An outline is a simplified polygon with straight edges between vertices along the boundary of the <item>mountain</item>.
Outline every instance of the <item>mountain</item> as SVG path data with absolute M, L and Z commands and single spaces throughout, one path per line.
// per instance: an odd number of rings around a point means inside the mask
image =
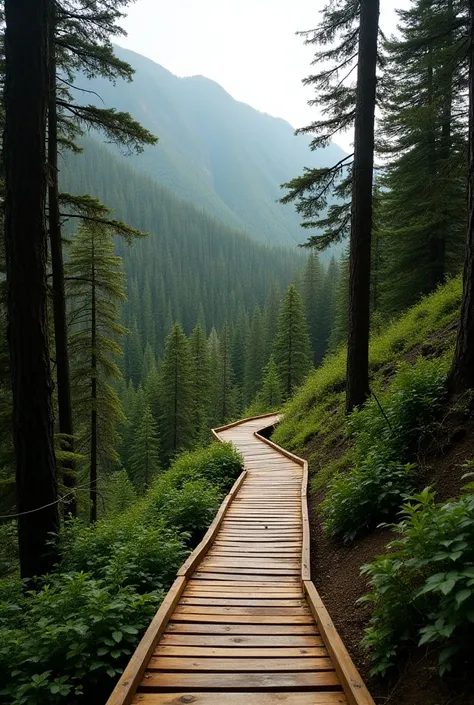
M 92 193 L 114 210 L 114 216 L 149 233 L 150 237 L 136 242 L 128 248 L 122 240 L 117 243 L 118 253 L 123 257 L 127 281 L 128 302 L 125 307 L 124 322 L 129 328 L 138 327 L 126 341 L 126 358 L 131 344 L 140 349 L 139 358 L 148 342 L 158 358 L 162 352 L 164 340 L 174 321 L 180 321 L 188 334 L 198 321 L 209 332 L 213 326 L 219 328 L 225 323 L 234 324 L 240 311 L 251 313 L 257 303 L 262 306 L 271 289 L 284 290 L 300 271 L 306 256 L 295 248 L 274 247 L 252 240 L 244 233 L 220 222 L 213 216 L 178 198 L 165 188 L 157 184 L 151 176 L 141 173 L 114 155 L 99 142 L 89 137 L 83 143 L 84 152 L 80 155 L 66 154 L 60 171 L 61 189 L 77 194 Z
M 143 155 L 126 157 L 135 168 L 148 173 L 161 185 L 232 227 L 243 229 L 255 239 L 276 244 L 293 244 L 303 242 L 306 236 L 299 223 L 300 219 L 291 206 L 284 206 L 277 202 L 282 193 L 279 185 L 302 173 L 303 167 L 323 166 L 339 160 L 345 154 L 336 144 L 313 153 L 309 149 L 309 139 L 305 136 L 294 137 L 294 128 L 285 121 L 260 112 L 234 99 L 217 83 L 201 76 L 179 78 L 149 59 L 120 47 L 116 47 L 117 55 L 131 64 L 136 71 L 133 83 L 119 80 L 115 85 L 104 79 L 88 80 L 82 76 L 77 77 L 76 85 L 94 91 L 106 105 L 129 112 L 160 139 L 157 146 L 146 149 Z M 92 94 L 87 94 L 87 101 L 100 101 Z

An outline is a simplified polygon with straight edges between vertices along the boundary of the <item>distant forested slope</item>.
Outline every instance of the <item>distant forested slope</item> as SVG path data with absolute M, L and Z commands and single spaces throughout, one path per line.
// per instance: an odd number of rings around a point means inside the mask
M 152 177 L 138 172 L 123 159 L 115 157 L 108 149 L 89 137 L 84 143 L 84 153 L 78 156 L 68 155 L 61 171 L 62 188 L 75 193 L 93 193 L 113 209 L 116 217 L 150 233 L 150 238 L 136 242 L 129 248 L 122 242 L 117 243 L 119 254 L 123 256 L 127 278 L 128 302 L 125 313 L 125 323 L 137 326 L 143 347 L 149 342 L 158 354 L 174 321 L 179 321 L 188 333 L 199 320 L 208 333 L 213 326 L 220 328 L 225 322 L 234 323 L 240 310 L 252 311 L 256 304 L 262 305 L 272 285 L 283 290 L 303 265 L 305 258 L 296 248 L 271 247 L 255 242 L 240 231 L 229 227 L 190 204 L 175 197 L 166 189 L 156 184 Z
M 304 241 L 308 235 L 300 227 L 300 218 L 291 206 L 284 206 L 277 202 L 282 193 L 280 185 L 300 173 L 304 166 L 321 166 L 336 162 L 344 154 L 336 144 L 312 154 L 309 150 L 309 137 L 303 136 L 295 137 L 293 128 L 285 121 L 262 113 L 234 99 L 218 84 L 201 76 L 179 78 L 151 60 L 117 46 L 117 55 L 131 64 L 137 72 L 132 83 L 119 80 L 115 85 L 104 79 L 89 81 L 80 75 L 75 84 L 95 91 L 102 99 L 86 93 L 83 100 L 107 104 L 129 112 L 160 139 L 157 147 L 147 148 L 142 156 L 130 158 L 135 167 L 152 175 L 159 183 L 230 225 L 248 230 L 251 236 L 262 241 L 278 244 L 292 244 Z

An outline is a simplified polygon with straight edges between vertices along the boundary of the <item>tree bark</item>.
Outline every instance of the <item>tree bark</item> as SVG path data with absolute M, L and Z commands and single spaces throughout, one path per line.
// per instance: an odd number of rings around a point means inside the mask
M 368 363 L 370 320 L 370 283 L 374 150 L 374 135 L 376 92 L 376 75 L 379 8 L 379 0 L 361 0 L 355 125 L 350 253 L 348 346 L 346 396 L 346 409 L 348 413 L 365 402 L 369 394 L 369 368 Z
M 48 91 L 48 0 L 5 0 L 6 26 L 5 40 L 6 62 L 4 158 L 5 172 L 5 240 L 7 284 L 8 330 L 11 365 L 13 405 L 13 432 L 16 460 L 16 477 L 20 565 L 22 579 L 43 575 L 51 569 L 57 557 L 56 551 L 50 542 L 59 525 L 52 414 L 52 389 L 47 318 L 47 235 L 45 225 L 45 208 L 47 184 L 45 144 Z
M 451 396 L 461 394 L 474 389 L 474 0 L 469 0 L 470 16 L 469 73 L 469 161 L 468 184 L 468 197 L 469 209 L 463 281 L 463 292 L 460 321 L 452 366 L 448 379 L 448 388 Z
M 55 41 L 56 17 L 55 2 L 50 2 L 49 50 L 49 89 L 48 112 L 48 165 L 49 169 L 48 208 L 49 234 L 51 253 L 55 348 L 59 433 L 67 437 L 62 446 L 69 452 L 74 452 L 72 406 L 70 384 L 65 286 L 59 202 L 58 167 L 58 136 L 56 91 L 56 64 Z M 75 517 L 77 510 L 75 493 L 76 482 L 74 462 L 63 462 L 65 472 L 62 480 L 68 492 L 64 507 L 65 515 L 71 514 Z

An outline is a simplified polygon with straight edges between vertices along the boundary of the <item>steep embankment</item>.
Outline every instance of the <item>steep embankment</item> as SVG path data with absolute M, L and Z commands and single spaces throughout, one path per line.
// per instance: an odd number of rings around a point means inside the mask
M 376 528 L 381 521 L 398 521 L 398 504 L 381 503 L 384 509 L 357 524 L 361 504 L 367 501 L 366 513 L 370 514 L 384 491 L 387 496 L 396 484 L 391 473 L 399 457 L 400 464 L 411 460 L 416 468 L 400 474 L 411 492 L 432 485 L 440 502 L 459 495 L 462 486 L 466 484 L 464 463 L 474 457 L 474 429 L 469 414 L 458 406 L 447 413 L 442 391 L 444 378 L 452 354 L 461 294 L 461 283 L 458 277 L 422 301 L 372 339 L 370 359 L 371 385 L 384 409 L 385 419 L 375 401 L 370 402 L 368 411 L 349 422 L 344 413 L 345 350 L 340 350 L 315 371 L 284 410 L 284 418 L 272 437 L 276 442 L 308 459 L 311 485 L 312 576 L 363 677 L 369 677 L 370 658 L 360 643 L 372 612 L 366 604 L 357 604 L 357 600 L 369 591 L 367 579 L 360 575 L 360 568 L 385 552 L 394 535 L 389 528 Z M 455 677 L 440 679 L 437 673 L 437 645 L 418 648 L 416 632 L 395 655 L 396 667 L 386 680 L 374 679 L 369 683 L 377 702 L 401 705 L 468 703 Z M 335 478 L 347 478 L 358 468 L 363 468 L 349 493 L 346 486 L 337 485 L 338 496 L 332 491 L 330 512 L 324 501 Z M 378 497 L 371 497 L 378 453 L 384 454 Z M 419 427 L 408 429 L 410 415 L 418 404 Z M 378 451 L 373 445 L 378 434 L 381 440 Z M 437 563 L 432 572 L 443 570 L 443 563 Z M 395 451 L 394 463 L 390 458 L 390 443 Z M 351 529 L 357 532 L 354 541 L 348 535 Z M 329 537 L 325 520 L 334 535 Z M 424 413 L 427 421 L 420 421 Z

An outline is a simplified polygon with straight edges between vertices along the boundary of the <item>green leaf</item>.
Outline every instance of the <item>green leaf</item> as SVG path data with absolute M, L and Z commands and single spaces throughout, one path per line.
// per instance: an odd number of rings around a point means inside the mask
M 122 639 L 123 635 L 121 631 L 114 631 L 112 634 L 112 636 L 115 642 L 119 644 Z
M 458 592 L 457 591 L 455 598 L 458 605 L 459 605 L 467 599 L 471 597 L 472 593 L 472 591 L 468 589 L 464 589 Z

